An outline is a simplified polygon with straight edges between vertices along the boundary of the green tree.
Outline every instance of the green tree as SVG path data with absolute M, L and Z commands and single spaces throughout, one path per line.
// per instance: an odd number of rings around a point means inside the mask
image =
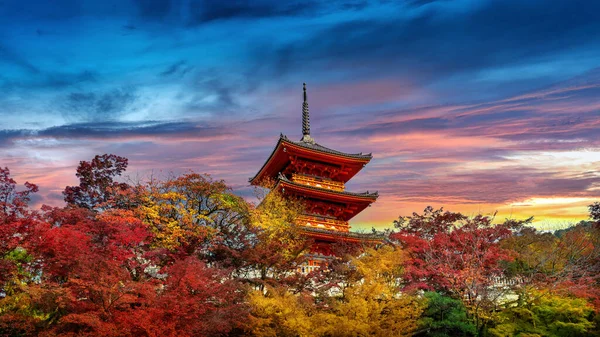
M 501 311 L 496 320 L 498 324 L 488 330 L 490 335 L 498 337 L 513 336 L 529 337 L 536 336 L 567 337 L 580 337 L 593 336 L 592 330 L 594 326 L 593 319 L 593 308 L 585 299 L 559 295 L 537 290 L 533 290 L 525 294 L 521 294 L 519 304 Z
M 436 292 L 427 292 L 423 295 L 427 300 L 427 304 L 420 323 L 420 329 L 417 336 L 443 337 L 448 336 L 475 336 L 477 330 L 471 319 L 467 318 L 467 311 L 462 302 Z

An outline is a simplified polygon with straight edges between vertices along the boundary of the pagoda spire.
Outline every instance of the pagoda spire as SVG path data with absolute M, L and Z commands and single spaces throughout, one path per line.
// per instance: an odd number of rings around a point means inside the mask
M 314 139 L 310 136 L 310 125 L 309 108 L 307 100 L 306 83 L 303 83 L 303 99 L 302 112 L 303 116 L 302 121 L 302 128 L 303 136 L 301 140 L 302 141 L 308 143 L 314 144 L 315 143 Z

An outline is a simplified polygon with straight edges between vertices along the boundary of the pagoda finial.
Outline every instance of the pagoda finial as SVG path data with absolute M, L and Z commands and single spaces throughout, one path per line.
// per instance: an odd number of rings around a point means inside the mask
M 314 144 L 315 142 L 310 135 L 310 127 L 309 108 L 307 100 L 306 83 L 303 83 L 303 102 L 302 111 L 303 115 L 302 122 L 302 128 L 303 136 L 301 140 L 302 141 L 308 143 Z

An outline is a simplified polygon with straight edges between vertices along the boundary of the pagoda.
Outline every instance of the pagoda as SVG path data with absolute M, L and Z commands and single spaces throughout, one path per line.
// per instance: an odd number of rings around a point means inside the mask
M 371 242 L 378 242 L 382 240 L 373 236 L 351 232 L 348 221 L 372 204 L 378 198 L 378 193 L 358 193 L 346 191 L 345 184 L 363 168 L 372 159 L 372 155 L 363 153 L 351 154 L 338 151 L 320 145 L 311 137 L 310 130 L 309 109 L 307 99 L 306 84 L 303 85 L 302 128 L 303 137 L 298 141 L 292 141 L 282 133 L 272 153 L 255 176 L 249 180 L 251 184 L 266 187 L 265 182 L 275 182 L 271 187 L 282 192 L 286 196 L 302 199 L 305 205 L 305 211 L 298 217 L 297 222 L 314 243 L 311 252 L 316 258 L 309 262 L 312 267 L 318 265 L 319 255 L 321 260 L 332 256 L 331 244 L 341 241 L 355 243 L 366 241 Z

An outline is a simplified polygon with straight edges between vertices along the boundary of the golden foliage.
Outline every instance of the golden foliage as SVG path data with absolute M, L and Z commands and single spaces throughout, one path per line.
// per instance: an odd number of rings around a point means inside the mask
M 328 298 L 316 303 L 311 295 L 295 295 L 281 289 L 269 289 L 265 294 L 256 291 L 249 296 L 252 309 L 252 333 L 256 336 L 409 336 L 417 327 L 417 322 L 424 308 L 424 302 L 414 296 L 400 292 L 398 283 L 401 273 L 402 253 L 390 247 L 384 247 L 378 250 L 370 249 L 360 256 L 351 260 L 349 267 L 356 271 L 341 282 L 346 284 L 341 292 L 332 290 Z

